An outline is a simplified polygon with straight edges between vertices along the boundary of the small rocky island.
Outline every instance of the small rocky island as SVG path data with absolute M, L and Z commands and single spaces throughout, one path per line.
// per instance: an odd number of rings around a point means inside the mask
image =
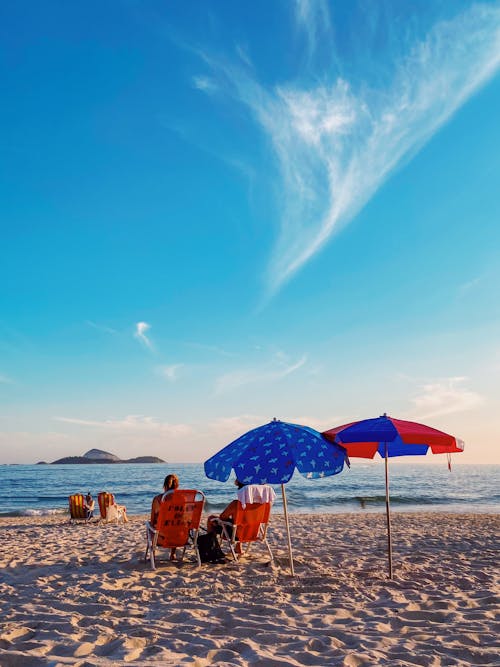
M 132 464 L 147 463 L 165 463 L 165 461 L 160 458 L 153 456 L 141 456 L 124 460 L 113 454 L 99 449 L 91 449 L 82 456 L 70 456 L 62 458 L 52 462 L 52 464 L 119 464 L 128 463 Z M 46 462 L 40 462 L 41 465 Z

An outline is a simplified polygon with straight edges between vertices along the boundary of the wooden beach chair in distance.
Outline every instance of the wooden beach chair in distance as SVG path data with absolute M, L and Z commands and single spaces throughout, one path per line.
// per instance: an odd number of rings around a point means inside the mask
M 145 560 L 149 558 L 152 568 L 156 570 L 156 551 L 158 547 L 167 549 L 182 548 L 181 560 L 183 559 L 187 547 L 190 546 L 194 548 L 198 566 L 202 565 L 197 543 L 202 513 L 205 501 L 205 496 L 201 491 L 193 490 L 176 489 L 175 491 L 169 491 L 164 494 L 161 501 L 156 526 L 152 525 L 150 521 L 146 521 L 146 537 L 147 543 L 146 547 Z
M 238 557 L 236 550 L 238 543 L 243 550 L 247 551 L 252 543 L 259 542 L 263 543 L 267 548 L 271 561 L 274 562 L 274 557 L 267 539 L 267 533 L 271 510 L 272 503 L 268 502 L 264 503 L 250 503 L 243 507 L 239 499 L 233 522 L 222 520 L 218 518 L 213 518 L 213 522 L 222 527 L 222 540 L 227 542 L 234 560 L 237 561 Z
M 126 511 L 124 507 L 117 505 L 113 494 L 105 491 L 98 494 L 98 502 L 101 516 L 100 523 L 124 523 L 126 520 Z
M 87 514 L 84 504 L 85 499 L 83 494 L 73 494 L 68 497 L 69 503 L 70 523 L 74 523 L 81 522 L 88 523 Z

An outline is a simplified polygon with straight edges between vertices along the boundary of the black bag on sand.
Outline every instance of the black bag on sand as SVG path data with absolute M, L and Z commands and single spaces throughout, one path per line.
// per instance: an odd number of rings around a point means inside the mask
M 204 562 L 217 563 L 221 564 L 227 562 L 218 541 L 217 536 L 214 532 L 209 532 L 198 536 L 197 543 L 201 561 Z

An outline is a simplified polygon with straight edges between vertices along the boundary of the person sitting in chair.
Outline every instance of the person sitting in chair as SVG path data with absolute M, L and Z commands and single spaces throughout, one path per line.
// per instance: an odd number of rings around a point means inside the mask
M 234 518 L 238 505 L 238 498 L 230 502 L 220 515 L 210 515 L 207 520 L 207 532 L 219 532 L 222 530 L 216 519 L 219 519 L 223 521 L 234 522 Z M 246 485 L 237 479 L 235 479 L 234 483 L 238 490 L 242 489 Z M 242 554 L 241 546 L 239 542 L 236 546 L 236 553 Z
M 173 474 L 168 474 L 165 478 L 163 486 L 164 492 L 155 496 L 152 502 L 150 521 L 152 527 L 156 528 L 161 501 L 167 493 L 172 492 L 179 488 L 179 480 L 177 475 Z M 176 549 L 172 547 L 170 555 L 170 561 L 177 561 Z
M 93 518 L 93 514 L 95 507 L 95 503 L 89 491 L 84 500 L 83 506 L 85 510 L 86 514 L 86 519 L 87 521 Z
M 208 517 L 207 526 L 207 532 L 216 532 L 220 534 L 222 527 L 219 521 L 224 521 L 234 524 L 237 511 L 240 504 L 243 510 L 249 505 L 268 503 L 273 504 L 276 498 L 276 494 L 270 485 L 266 484 L 245 484 L 236 479 L 234 483 L 238 487 L 237 499 L 233 500 L 223 511 L 219 516 L 212 515 Z M 243 551 L 237 535 L 236 538 L 237 543 L 235 547 L 235 552 L 240 555 Z

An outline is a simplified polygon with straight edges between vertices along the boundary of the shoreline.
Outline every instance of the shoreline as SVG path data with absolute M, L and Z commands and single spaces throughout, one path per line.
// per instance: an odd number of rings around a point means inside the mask
M 470 505 L 438 505 L 426 506 L 418 505 L 412 506 L 391 504 L 391 516 L 402 514 L 421 514 L 478 515 L 500 516 L 500 506 L 492 504 L 481 507 L 476 506 L 471 510 Z M 349 514 L 364 516 L 378 514 L 386 515 L 385 502 L 384 505 L 353 508 L 349 507 L 344 508 L 336 506 L 334 510 L 320 512 L 317 507 L 309 509 L 303 507 L 299 509 L 288 507 L 289 516 L 337 516 Z M 69 512 L 66 506 L 57 508 L 27 508 L 10 512 L 0 513 L 0 521 L 14 519 L 48 519 L 52 517 L 59 519 L 69 518 Z M 132 513 L 128 511 L 128 516 L 146 520 L 144 519 L 150 515 L 145 512 Z M 204 513 L 217 513 L 219 507 L 210 508 Z M 279 516 L 283 512 L 277 511 L 272 514 Z M 99 509 L 94 515 L 99 518 Z M 224 505 L 219 509 L 223 509 Z
M 273 514 L 268 537 L 277 562 L 271 566 L 264 546 L 257 545 L 238 563 L 195 567 L 191 556 L 182 564 L 171 563 L 162 549 L 156 572 L 144 563 L 144 515 L 134 515 L 125 526 L 71 525 L 59 516 L 0 518 L 0 665 L 65 665 L 192 665 L 196 667 L 254 665 L 262 667 L 317 665 L 367 667 L 374 665 L 498 665 L 498 628 L 494 620 L 500 606 L 498 560 L 500 516 L 496 514 L 458 514 L 430 512 L 410 513 L 396 512 L 393 516 L 393 559 L 395 580 L 387 580 L 385 516 L 357 513 L 290 516 L 296 578 L 290 578 L 283 515 Z

